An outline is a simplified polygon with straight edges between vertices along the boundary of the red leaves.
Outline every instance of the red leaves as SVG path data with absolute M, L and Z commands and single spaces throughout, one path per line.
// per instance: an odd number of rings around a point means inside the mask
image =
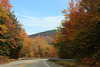
M 3 8 L 6 10 L 10 11 L 11 7 L 12 7 L 14 6 L 11 6 L 10 1 L 11 0 L 0 0 L 1 3 Z
M 63 13 L 67 14 L 65 13 L 67 13 L 67 8 L 66 11 L 64 8 L 62 12 Z
M 11 41 L 14 42 L 15 42 L 14 38 L 12 38 Z
M 33 39 L 33 47 L 32 48 L 34 51 L 35 56 L 38 55 L 42 57 L 52 57 L 50 56 L 54 57 L 56 54 L 55 49 L 52 45 L 48 43 L 49 41 L 47 43 L 47 39 L 53 39 L 49 36 L 45 36 L 47 37 L 41 36 L 38 35 L 38 36 Z
M 74 7 L 74 2 L 75 1 L 71 0 L 71 4 L 69 1 L 69 5 L 72 10 Z

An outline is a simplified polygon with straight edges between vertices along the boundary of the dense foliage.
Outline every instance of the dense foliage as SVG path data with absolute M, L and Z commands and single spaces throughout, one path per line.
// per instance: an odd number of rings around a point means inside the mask
M 24 29 L 23 29 L 21 24 L 17 19 L 14 13 L 15 12 L 12 12 L 10 11 L 12 6 L 11 7 L 10 0 L 0 0 L 0 55 L 5 56 L 7 56 L 11 58 L 27 57 L 55 57 L 56 55 L 54 46 L 48 44 L 49 41 L 50 43 L 49 39 L 53 40 L 51 39 L 53 38 L 48 36 L 40 38 L 39 36 L 33 39 L 28 37 Z M 46 38 L 48 41 L 48 42 L 45 40 Z
M 53 35 L 56 35 L 56 31 L 54 30 L 50 30 L 48 31 L 42 32 L 30 35 L 29 36 L 30 38 L 34 38 L 39 35 L 42 36 L 46 36 L 44 37 L 48 36 L 53 37 Z
M 41 38 L 39 34 L 35 39 L 34 37 L 32 48 L 34 49 L 32 49 L 34 53 L 35 56 L 42 57 L 57 57 L 57 54 L 56 54 L 54 46 L 48 43 L 43 35 Z
M 65 18 L 62 22 L 62 26 L 60 27 L 58 27 L 58 32 L 56 36 L 55 35 L 54 45 L 59 49 L 58 53 L 60 58 L 74 58 L 79 59 L 87 63 L 87 64 L 94 65 L 98 65 L 100 62 L 100 34 L 100 1 L 98 0 L 77 0 L 75 1 L 71 0 L 71 3 L 69 3 L 69 9 L 67 10 L 64 9 L 62 12 L 64 13 Z

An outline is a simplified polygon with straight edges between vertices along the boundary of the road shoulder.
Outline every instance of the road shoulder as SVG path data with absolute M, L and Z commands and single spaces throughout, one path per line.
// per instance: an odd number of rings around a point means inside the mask
M 48 60 L 47 62 L 54 65 L 58 67 L 64 67 L 60 65 Z

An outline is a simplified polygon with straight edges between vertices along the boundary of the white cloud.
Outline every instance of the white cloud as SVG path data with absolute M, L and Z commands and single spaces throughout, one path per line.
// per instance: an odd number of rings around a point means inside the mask
M 30 12 L 31 11 L 25 8 L 22 8 L 21 12 L 23 13 L 15 14 L 20 18 L 18 18 L 23 25 L 24 25 L 23 28 L 25 28 L 28 35 L 31 34 L 40 32 L 48 30 L 50 30 L 54 29 L 61 24 L 61 20 L 65 19 L 64 18 L 64 16 L 54 16 L 40 17 L 36 17 L 34 16 L 35 14 L 34 15 Z M 37 15 L 36 14 L 36 16 L 37 16 Z
M 38 18 L 30 16 L 24 15 L 23 16 L 23 17 L 34 20 L 38 19 Z
M 40 26 L 44 28 L 55 28 L 59 25 L 60 25 L 62 19 L 63 21 L 64 17 L 62 16 L 52 16 L 40 18 L 29 16 L 22 16 L 26 18 L 22 19 L 20 19 L 22 24 L 26 26 Z

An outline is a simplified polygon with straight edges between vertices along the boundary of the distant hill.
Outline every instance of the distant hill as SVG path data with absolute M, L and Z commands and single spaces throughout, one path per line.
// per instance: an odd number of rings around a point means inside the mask
M 39 35 L 42 36 L 49 36 L 53 37 L 53 35 L 56 35 L 56 31 L 54 30 L 48 30 L 50 31 L 41 32 L 36 34 L 30 35 L 29 36 L 30 38 L 34 38 Z

